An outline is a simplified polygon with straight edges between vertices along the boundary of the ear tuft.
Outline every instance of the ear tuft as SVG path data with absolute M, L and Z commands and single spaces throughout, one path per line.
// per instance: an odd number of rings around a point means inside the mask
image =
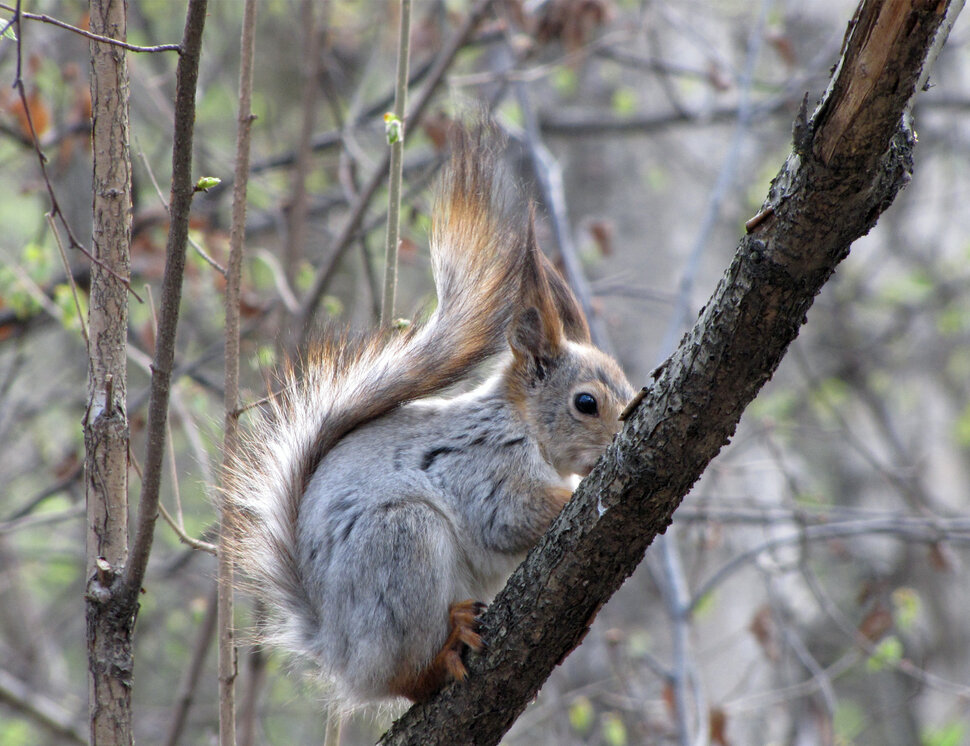
M 563 346 L 563 328 L 548 279 L 545 267 L 547 261 L 536 241 L 535 228 L 535 206 L 530 204 L 530 215 L 520 289 L 520 306 L 527 309 L 531 308 L 538 316 L 539 327 L 544 337 L 543 349 L 545 354 L 554 355 Z
M 566 338 L 572 341 L 588 345 L 592 343 L 590 331 L 587 320 L 578 300 L 566 281 L 553 264 L 550 259 L 540 252 L 547 283 L 551 292 L 553 302 L 560 318 Z

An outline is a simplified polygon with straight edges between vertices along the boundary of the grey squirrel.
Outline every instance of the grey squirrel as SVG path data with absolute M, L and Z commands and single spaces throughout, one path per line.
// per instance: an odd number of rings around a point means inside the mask
M 283 390 L 250 428 L 244 453 L 231 470 L 226 492 L 236 560 L 275 618 L 270 640 L 312 658 L 335 683 L 338 695 L 350 704 L 394 697 L 424 701 L 451 679 L 461 680 L 468 674 L 460 656 L 465 648 L 481 649 L 476 617 L 571 497 L 570 476 L 587 474 L 620 427 L 619 415 L 634 392 L 618 364 L 591 344 L 587 322 L 571 290 L 536 244 L 532 218 L 526 229 L 517 229 L 502 204 L 503 191 L 495 176 L 496 160 L 484 142 L 488 134 L 458 133 L 434 212 L 430 251 L 439 305 L 427 321 L 402 331 L 380 331 L 358 340 L 332 335 L 309 352 L 302 373 L 283 371 Z M 497 372 L 471 391 L 451 398 L 431 397 L 466 377 L 484 360 L 501 355 Z

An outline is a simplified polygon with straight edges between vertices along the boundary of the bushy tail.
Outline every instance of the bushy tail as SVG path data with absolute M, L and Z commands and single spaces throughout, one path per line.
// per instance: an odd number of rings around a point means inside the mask
M 289 367 L 282 372 L 282 393 L 274 397 L 249 432 L 242 453 L 228 474 L 226 495 L 234 533 L 234 556 L 256 591 L 276 612 L 281 625 L 270 634 L 281 644 L 299 651 L 320 623 L 305 591 L 296 555 L 298 513 L 304 490 L 322 458 L 346 433 L 407 401 L 436 393 L 465 377 L 477 364 L 505 347 L 505 331 L 517 293 L 525 248 L 524 233 L 511 222 L 503 203 L 504 190 L 496 181 L 495 158 L 483 144 L 483 136 L 459 133 L 437 199 L 431 241 L 431 254 L 439 305 L 426 323 L 403 332 L 380 331 L 359 339 L 333 335 L 309 351 L 302 376 Z

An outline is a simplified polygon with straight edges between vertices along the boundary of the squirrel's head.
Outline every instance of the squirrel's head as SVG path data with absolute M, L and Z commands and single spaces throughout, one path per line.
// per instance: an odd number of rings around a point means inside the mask
M 545 457 L 561 475 L 578 474 L 585 476 L 621 427 L 619 416 L 633 395 L 633 389 L 617 363 L 609 356 L 592 345 L 588 325 L 578 302 L 563 278 L 537 247 L 530 222 L 527 257 L 521 280 L 519 300 L 508 329 L 508 341 L 514 357 L 505 373 L 509 396 L 533 428 Z

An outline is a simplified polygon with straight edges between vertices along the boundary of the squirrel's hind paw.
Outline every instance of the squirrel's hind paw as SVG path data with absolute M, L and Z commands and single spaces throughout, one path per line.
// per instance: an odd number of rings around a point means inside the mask
M 467 670 L 461 658 L 462 644 L 477 652 L 484 648 L 484 643 L 478 632 L 479 626 L 479 616 L 486 607 L 483 603 L 471 599 L 452 604 L 449 610 L 449 636 L 435 660 L 440 658 L 450 677 L 461 682 L 467 677 Z
M 458 654 L 458 662 L 463 672 L 465 667 L 461 664 L 460 655 L 460 642 L 477 652 L 484 648 L 483 640 L 478 633 L 479 625 L 479 617 L 486 607 L 483 603 L 471 600 L 453 603 L 449 610 L 449 621 L 450 633 L 448 639 L 443 647 L 443 651 L 452 650 Z M 464 679 L 464 674 L 455 678 Z
M 405 697 L 417 702 L 426 700 L 450 680 L 464 681 L 469 674 L 462 658 L 462 654 L 464 646 L 478 652 L 485 648 L 484 642 L 478 632 L 480 614 L 485 609 L 485 605 L 472 599 L 451 604 L 449 611 L 449 633 L 446 640 L 427 668 L 418 674 L 399 678 L 392 681 L 390 687 L 391 693 Z

